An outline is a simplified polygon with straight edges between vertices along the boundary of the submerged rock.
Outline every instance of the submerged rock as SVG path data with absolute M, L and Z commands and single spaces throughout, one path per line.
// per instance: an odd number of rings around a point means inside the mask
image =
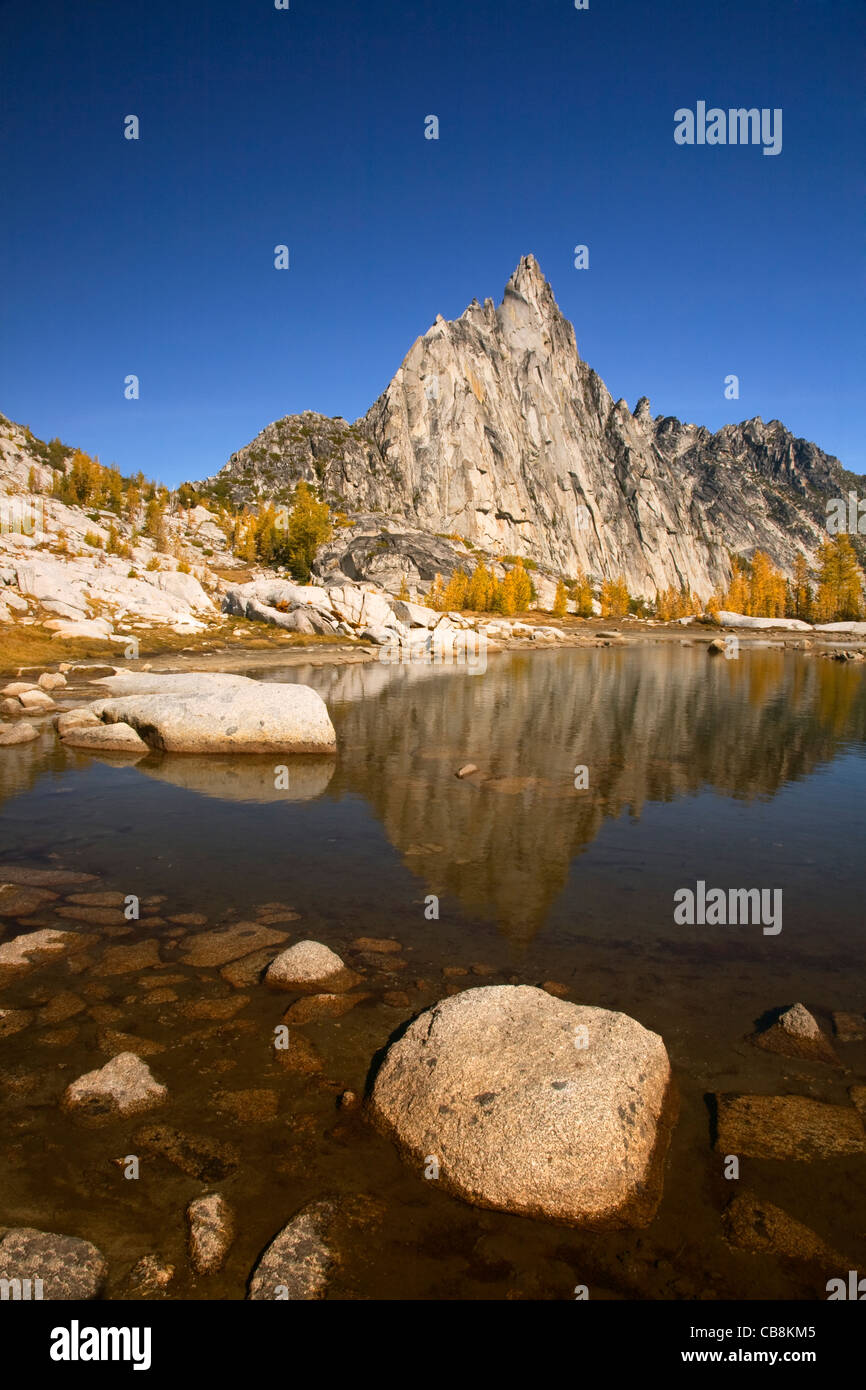
M 31 1228 L 0 1228 L 0 1280 L 42 1280 L 42 1297 L 46 1300 L 91 1300 L 97 1298 L 103 1287 L 107 1272 L 106 1260 L 97 1247 L 87 1241 L 66 1235 L 44 1232 Z
M 718 1094 L 716 1098 L 717 1114 L 717 1151 L 725 1154 L 806 1162 L 846 1155 L 866 1154 L 866 1130 L 854 1107 L 827 1103 L 796 1095 L 776 1096 L 734 1094 Z
M 287 1072 L 307 1075 L 319 1072 L 323 1069 L 323 1061 L 316 1048 L 300 1033 L 289 1031 L 288 1046 L 277 1046 L 275 1041 L 273 1052 L 275 1061 Z
M 351 942 L 352 949 L 364 952 L 371 952 L 375 954 L 394 954 L 402 951 L 402 945 L 399 941 L 389 938 L 359 937 Z
M 336 1262 L 327 1238 L 336 1210 L 332 1202 L 323 1200 L 307 1205 L 283 1228 L 266 1249 L 253 1270 L 247 1296 L 249 1300 L 316 1300 L 325 1297 L 329 1276 Z
M 3 865 L 0 869 L 0 877 L 4 882 L 31 887 L 57 887 L 72 886 L 96 880 L 96 875 L 72 870 L 49 868 L 36 868 L 12 865 Z
M 181 960 L 184 964 L 209 967 L 221 966 L 271 947 L 277 947 L 286 941 L 288 934 L 254 922 L 239 922 L 227 928 L 198 934 L 188 939 L 184 944 L 184 951 Z
M 340 994 L 323 993 L 308 996 L 298 1000 L 288 1008 L 284 1016 L 284 1022 L 295 1026 L 327 1019 L 340 1018 L 349 1012 L 359 1003 L 372 996 L 366 993 Z
M 141 1113 L 161 1105 L 167 1098 L 167 1088 L 156 1081 L 145 1062 L 131 1051 L 118 1054 L 101 1068 L 82 1075 L 67 1088 L 62 1101 L 62 1107 L 88 1122 L 101 1123 L 119 1116 L 124 1117 Z
M 749 1193 L 739 1193 L 731 1200 L 723 1216 L 723 1232 L 728 1243 L 736 1248 L 759 1254 L 772 1254 L 800 1260 L 815 1260 L 841 1269 L 847 1262 L 813 1231 L 790 1216 L 782 1209 Z
M 94 938 L 76 933 L 51 929 L 44 929 L 16 937 L 0 946 L 0 985 L 33 968 L 44 960 L 60 954 L 82 949 L 91 944 Z
M 862 1085 L 855 1085 L 849 1088 L 849 1095 L 861 1118 L 866 1127 L 866 1086 Z
M 228 964 L 220 970 L 220 976 L 236 989 L 243 989 L 258 983 L 274 957 L 274 948 L 254 952 Z
M 102 1028 L 97 1035 L 97 1045 L 100 1051 L 108 1054 L 113 1057 L 125 1052 L 133 1052 L 144 1057 L 157 1054 L 165 1050 L 165 1044 L 135 1035 L 117 1031 L 109 1028 Z
M 161 960 L 158 940 L 151 938 L 128 945 L 111 946 L 106 949 L 99 965 L 94 973 L 99 977 L 110 977 L 147 969 L 159 964 Z
M 239 1153 L 233 1145 L 214 1140 L 207 1136 L 192 1135 L 167 1125 L 151 1124 L 139 1128 L 133 1135 L 133 1142 L 145 1151 L 163 1158 L 188 1176 L 204 1182 L 220 1182 L 237 1170 L 239 1163 Z
M 460 992 L 421 1014 L 389 1049 L 376 1077 L 369 1105 L 370 1116 L 420 1174 L 433 1156 L 444 1188 L 477 1205 L 593 1228 L 647 1225 L 659 1204 L 672 1107 L 670 1064 L 662 1039 L 624 1014 L 567 1003 L 532 987 L 489 986 Z
M 853 1013 L 841 1011 L 837 1011 L 832 1014 L 833 1019 L 834 1031 L 841 1042 L 853 1042 L 866 1040 L 866 1016 L 862 1013 Z
M 149 1254 L 141 1258 L 130 1271 L 127 1281 L 127 1286 L 130 1294 L 135 1297 L 149 1298 L 161 1295 L 174 1277 L 175 1267 L 165 1262 L 155 1255 Z
M 32 1012 L 28 1010 L 4 1008 L 0 1008 L 0 1039 L 11 1036 L 27 1027 L 32 1021 Z
M 822 1031 L 816 1019 L 802 1003 L 796 1003 L 782 1012 L 769 1028 L 752 1036 L 751 1041 L 760 1048 L 786 1056 L 800 1059 L 819 1061 L 839 1066 L 839 1060 L 831 1044 Z
M 0 882 L 0 917 L 24 917 L 36 912 L 56 901 L 58 894 L 41 888 L 20 886 L 12 883 Z

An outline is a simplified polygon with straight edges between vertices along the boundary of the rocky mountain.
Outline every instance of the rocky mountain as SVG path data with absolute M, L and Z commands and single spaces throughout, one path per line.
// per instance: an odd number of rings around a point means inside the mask
M 417 534 L 466 543 L 484 553 L 528 556 L 546 571 L 572 576 L 582 567 L 595 580 L 623 575 L 631 592 L 651 598 L 658 589 L 686 586 L 704 598 L 729 580 L 731 551 L 748 556 L 759 547 L 789 573 L 799 549 L 812 559 L 825 536 L 826 501 L 851 481 L 839 462 L 774 420 L 766 424 L 759 417 L 715 432 L 653 413 L 645 396 L 632 411 L 623 399 L 615 401 L 597 374 L 579 356 L 573 327 L 563 316 L 534 256 L 522 258 L 499 304 L 474 301 L 456 321 L 437 320 L 413 345 L 391 383 L 365 416 L 353 424 L 307 412 L 272 423 L 200 488 L 234 503 L 285 499 L 299 478 L 318 484 L 329 501 L 349 513 L 381 518 L 385 549 L 397 550 L 411 581 L 444 559 L 428 560 Z M 358 536 L 344 536 L 347 552 Z

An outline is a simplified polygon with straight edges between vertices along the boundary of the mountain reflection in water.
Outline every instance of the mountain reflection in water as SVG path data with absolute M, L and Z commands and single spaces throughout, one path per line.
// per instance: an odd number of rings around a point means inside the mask
M 326 698 L 338 732 L 337 759 L 289 759 L 289 789 L 275 786 L 277 758 L 212 758 L 151 755 L 135 763 L 99 759 L 59 746 L 50 730 L 35 744 L 4 750 L 0 762 L 0 813 L 6 857 L 74 851 L 100 870 L 151 864 L 150 890 L 177 890 L 177 883 L 152 881 L 159 859 L 196 866 L 215 902 L 221 891 L 282 897 L 289 867 L 298 888 L 342 913 L 374 882 L 386 913 L 408 896 L 377 848 L 370 812 L 407 870 L 430 892 L 456 900 L 463 913 L 487 918 L 513 940 L 530 940 L 542 927 L 573 873 L 574 863 L 623 814 L 638 822 L 649 806 L 681 801 L 689 808 L 676 836 L 702 831 L 701 853 L 676 865 L 680 883 L 717 873 L 730 831 L 723 805 L 772 799 L 847 753 L 861 754 L 866 736 L 866 688 L 861 667 L 778 649 L 744 650 L 739 661 L 708 658 L 703 647 L 631 646 L 493 654 L 483 675 L 438 667 L 386 665 L 264 667 L 248 672 L 262 679 L 308 682 Z M 669 830 L 643 848 L 645 874 L 658 880 L 663 854 L 677 849 Z M 623 890 L 630 866 L 621 862 L 599 869 L 607 897 Z M 668 916 L 673 880 L 658 888 L 659 915 Z M 853 807 L 862 806 L 862 789 L 852 780 L 843 788 Z M 588 767 L 588 790 L 575 789 L 576 766 Z M 459 780 L 454 772 L 471 761 L 480 774 Z M 344 882 L 350 860 L 355 898 Z M 823 816 L 809 808 L 817 836 Z

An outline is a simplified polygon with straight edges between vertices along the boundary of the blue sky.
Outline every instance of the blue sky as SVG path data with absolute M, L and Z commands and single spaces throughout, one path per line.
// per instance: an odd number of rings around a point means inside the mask
M 568 0 L 294 1 L 282 12 L 269 0 L 120 3 L 0 0 L 0 410 L 47 438 L 56 434 L 131 472 L 139 468 L 170 483 L 210 474 L 272 419 L 308 408 L 353 419 L 368 408 L 437 313 L 456 317 L 473 297 L 497 300 L 520 256 L 533 251 L 576 331 L 579 350 L 617 397 L 650 396 L 653 410 L 716 427 L 751 416 L 776 417 L 859 472 L 866 472 L 862 425 L 862 5 L 845 0 L 593 1 L 585 12 Z M 677 146 L 673 111 L 700 101 L 721 107 L 783 108 L 783 152 L 770 158 L 756 146 Z M 290 246 L 290 270 L 273 269 L 273 247 Z M 124 377 L 140 377 L 141 399 L 124 400 Z M 123 139 L 123 119 L 140 117 L 139 141 Z M 589 246 L 589 270 L 573 268 L 573 247 Z M 424 119 L 439 116 L 440 139 L 424 140 Z M 740 399 L 725 400 L 724 378 L 739 376 Z

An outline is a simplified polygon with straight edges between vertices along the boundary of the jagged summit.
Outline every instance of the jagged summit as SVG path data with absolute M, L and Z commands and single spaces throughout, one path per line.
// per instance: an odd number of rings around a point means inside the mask
M 535 255 L 525 255 L 509 279 L 500 304 L 474 299 L 456 320 L 437 319 L 412 346 L 386 390 L 355 425 L 305 414 L 276 422 L 236 455 L 214 481 L 235 499 L 284 493 L 300 476 L 319 484 L 332 500 L 348 511 L 396 517 L 433 535 L 459 535 L 486 552 L 524 555 L 553 571 L 572 576 L 581 567 L 596 579 L 623 575 L 631 592 L 651 597 L 661 588 L 686 586 L 704 597 L 728 582 L 731 551 L 748 555 L 760 548 L 789 573 L 799 550 L 813 557 L 824 537 L 825 498 L 840 494 L 841 464 L 778 424 L 755 418 L 716 432 L 664 415 L 653 419 L 648 397 L 639 398 L 633 413 L 623 399 L 615 401 L 600 378 L 578 355 L 573 327 L 562 314 Z

